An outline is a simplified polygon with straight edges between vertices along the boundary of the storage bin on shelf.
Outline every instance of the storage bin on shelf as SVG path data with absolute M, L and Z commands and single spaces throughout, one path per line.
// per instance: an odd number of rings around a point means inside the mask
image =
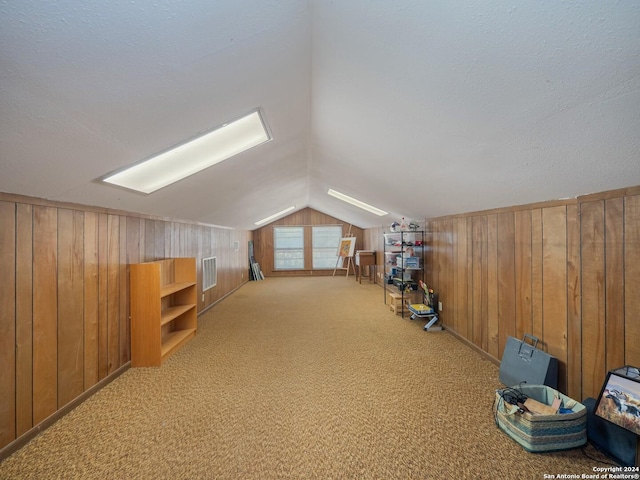
M 393 280 L 393 284 L 397 287 L 399 291 L 417 291 L 417 283 L 410 278 L 406 278 L 404 279 L 395 277 Z
M 417 257 L 406 257 L 402 258 L 403 268 L 419 268 L 419 258 Z

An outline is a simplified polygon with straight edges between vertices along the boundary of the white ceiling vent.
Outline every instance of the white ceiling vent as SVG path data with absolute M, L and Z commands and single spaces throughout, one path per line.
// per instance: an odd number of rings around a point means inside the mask
M 203 274 L 203 292 L 217 285 L 217 268 L 216 257 L 210 257 L 208 258 L 203 258 L 202 262 L 203 262 L 202 268 Z

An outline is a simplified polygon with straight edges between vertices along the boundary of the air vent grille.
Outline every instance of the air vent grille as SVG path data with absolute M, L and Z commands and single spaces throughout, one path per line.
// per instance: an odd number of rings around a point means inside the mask
M 203 269 L 202 267 L 203 275 L 203 292 L 217 285 L 217 269 L 216 256 L 213 257 L 203 258 Z

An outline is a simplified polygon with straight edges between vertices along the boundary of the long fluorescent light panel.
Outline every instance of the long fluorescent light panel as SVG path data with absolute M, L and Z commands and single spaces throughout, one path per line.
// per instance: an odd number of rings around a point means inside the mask
M 255 221 L 255 225 L 261 225 L 279 217 L 295 209 L 295 206 L 291 206 L 279 212 L 265 218 L 256 222 Z
M 332 196 L 346 202 L 365 210 L 375 214 L 379 216 L 383 216 L 388 214 L 388 212 L 382 210 L 372 206 L 366 203 L 344 194 L 331 189 L 329 189 L 327 193 Z
M 245 116 L 209 131 L 189 141 L 178 145 L 147 160 L 115 173 L 100 179 L 104 182 L 142 193 L 148 194 L 180 180 L 260 144 L 272 140 L 258 109 Z

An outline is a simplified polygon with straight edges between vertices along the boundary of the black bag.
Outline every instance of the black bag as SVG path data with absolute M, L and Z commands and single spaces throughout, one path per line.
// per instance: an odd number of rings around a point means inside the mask
M 537 348 L 538 338 L 525 333 L 522 341 L 508 336 L 500 365 L 499 378 L 505 386 L 515 386 L 525 383 L 529 385 L 546 385 L 557 390 L 558 378 L 558 359 Z M 531 345 L 524 341 L 528 338 L 532 341 Z

